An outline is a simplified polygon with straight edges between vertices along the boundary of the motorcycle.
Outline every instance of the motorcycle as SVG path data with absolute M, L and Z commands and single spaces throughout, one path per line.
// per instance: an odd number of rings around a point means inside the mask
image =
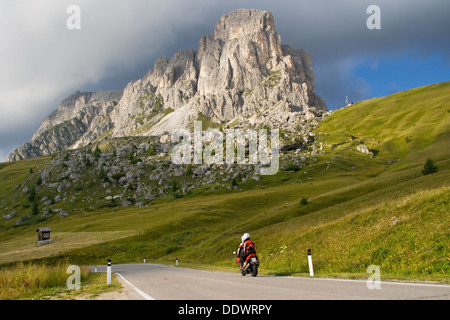
M 246 259 L 243 266 L 242 267 L 239 263 L 239 257 L 237 257 L 237 263 L 239 264 L 241 270 L 240 271 L 242 276 L 246 276 L 247 274 L 251 274 L 252 277 L 256 277 L 258 273 L 258 268 L 260 263 L 256 253 L 251 253 Z M 236 254 L 236 251 L 232 253 Z

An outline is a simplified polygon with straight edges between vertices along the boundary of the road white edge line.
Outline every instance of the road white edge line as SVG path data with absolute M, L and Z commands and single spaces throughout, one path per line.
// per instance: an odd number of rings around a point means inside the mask
M 129 285 L 139 294 L 146 300 L 156 300 L 156 299 L 152 297 L 138 288 L 133 284 L 123 277 L 120 273 L 116 272 L 114 273 L 121 277 L 122 281 L 123 280 Z
M 429 287 L 450 288 L 450 285 L 442 284 L 417 283 L 409 282 L 402 282 L 384 281 L 380 281 L 381 286 L 382 285 L 384 284 L 389 285 L 401 285 L 410 286 Z M 333 281 L 350 282 L 354 282 L 367 283 L 367 280 L 348 279 L 344 279 L 322 278 L 316 278 L 296 277 L 291 277 L 289 278 L 298 279 L 318 280 L 325 281 Z

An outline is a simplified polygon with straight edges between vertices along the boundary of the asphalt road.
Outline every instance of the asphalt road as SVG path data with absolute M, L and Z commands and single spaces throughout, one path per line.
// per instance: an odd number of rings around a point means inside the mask
M 122 265 L 112 265 L 112 272 L 118 274 L 121 279 L 134 294 L 135 299 L 176 300 L 358 300 L 362 299 L 367 300 L 403 300 L 450 300 L 450 286 L 427 283 L 390 282 L 381 281 L 379 289 L 369 289 L 365 280 L 344 280 L 317 278 L 269 276 L 259 275 L 254 278 L 250 276 L 242 277 L 237 269 L 235 273 L 207 271 L 153 264 L 124 264 Z M 97 266 L 98 272 L 106 272 L 106 266 Z

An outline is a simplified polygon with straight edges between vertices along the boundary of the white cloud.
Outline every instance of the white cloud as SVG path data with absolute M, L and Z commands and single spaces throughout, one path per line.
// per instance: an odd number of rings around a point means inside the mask
M 44 117 L 54 110 L 62 99 L 81 88 L 101 86 L 101 81 L 129 72 L 143 61 L 156 56 L 162 49 L 171 45 L 178 31 L 184 27 L 191 28 L 202 21 L 201 17 L 214 1 L 201 0 L 191 1 L 115 1 L 98 0 L 94 1 L 64 1 L 36 0 L 20 1 L 3 0 L 0 4 L 0 54 L 0 145 L 6 145 L 11 139 L 10 132 L 20 133 L 20 140 L 15 134 L 16 146 L 30 139 Z M 65 12 L 70 4 L 77 4 L 81 10 L 81 30 L 69 30 L 66 25 L 66 20 L 70 15 Z M 141 76 L 148 70 L 141 70 Z M 193 5 L 197 9 L 191 11 Z

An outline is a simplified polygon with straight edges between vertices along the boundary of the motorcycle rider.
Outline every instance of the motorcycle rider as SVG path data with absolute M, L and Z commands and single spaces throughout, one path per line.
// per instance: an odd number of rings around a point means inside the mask
M 241 243 L 239 246 L 237 253 L 237 258 L 240 265 L 241 269 L 243 268 L 247 258 L 250 254 L 255 253 L 256 255 L 256 246 L 254 242 L 250 239 L 250 235 L 249 233 L 245 233 L 241 238 Z

